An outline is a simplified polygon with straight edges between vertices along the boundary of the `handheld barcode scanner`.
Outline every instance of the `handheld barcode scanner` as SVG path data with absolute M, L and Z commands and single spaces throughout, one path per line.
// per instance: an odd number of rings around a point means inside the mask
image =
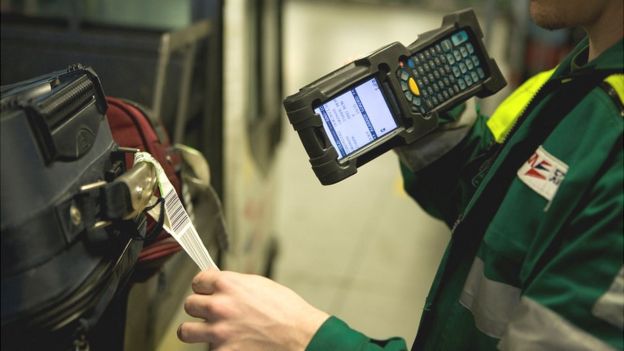
M 322 184 L 326 185 L 338 182 L 356 173 L 358 167 L 395 147 L 412 143 L 438 127 L 438 115 L 454 107 L 473 96 L 485 97 L 494 94 L 505 86 L 506 82 L 494 60 L 486 52 L 482 39 L 483 35 L 475 15 L 471 8 L 444 16 L 441 28 L 421 34 L 416 41 L 407 47 L 396 41 L 327 75 L 304 87 L 297 93 L 284 99 L 284 104 L 289 120 L 298 133 L 308 155 L 313 169 Z

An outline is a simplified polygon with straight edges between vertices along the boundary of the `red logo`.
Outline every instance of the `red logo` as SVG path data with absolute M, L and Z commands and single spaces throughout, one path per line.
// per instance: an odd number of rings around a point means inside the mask
M 546 180 L 548 175 L 551 171 L 552 164 L 545 160 L 540 158 L 538 154 L 534 153 L 527 161 L 527 163 L 530 167 L 525 173 L 525 175 L 544 180 Z
M 564 163 L 550 154 L 540 146 L 522 166 L 517 172 L 518 178 L 529 187 L 548 200 L 552 200 L 559 186 L 564 179 L 568 170 L 568 165 Z

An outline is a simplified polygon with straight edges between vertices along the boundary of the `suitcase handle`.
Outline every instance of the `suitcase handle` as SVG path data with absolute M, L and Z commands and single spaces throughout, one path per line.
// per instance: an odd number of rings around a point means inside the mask
M 80 65 L 74 65 L 49 81 L 51 91 L 23 103 L 47 164 L 56 160 L 69 161 L 78 159 L 88 152 L 94 143 L 100 123 L 104 116 L 107 107 L 98 77 L 90 68 L 86 68 Z

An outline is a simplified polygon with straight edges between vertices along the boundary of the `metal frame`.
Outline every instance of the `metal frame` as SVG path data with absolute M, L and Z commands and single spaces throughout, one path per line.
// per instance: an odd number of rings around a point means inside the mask
M 190 89 L 192 77 L 192 73 L 198 44 L 200 40 L 207 38 L 211 33 L 211 27 L 209 22 L 205 20 L 196 23 L 189 27 L 177 31 L 165 33 L 161 36 L 156 71 L 156 80 L 154 85 L 153 102 L 152 109 L 155 116 L 160 116 L 166 83 L 167 66 L 173 53 L 180 51 L 184 55 L 182 77 L 180 84 L 179 96 L 175 120 L 175 127 L 172 139 L 176 142 L 181 142 L 183 138 L 186 119 L 187 115 Z

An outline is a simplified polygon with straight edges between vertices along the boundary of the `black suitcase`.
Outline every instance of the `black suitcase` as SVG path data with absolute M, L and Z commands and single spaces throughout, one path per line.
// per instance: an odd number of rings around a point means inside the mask
M 105 116 L 106 102 L 98 77 L 90 68 L 76 65 L 65 70 L 1 88 L 0 116 L 1 144 L 1 289 L 2 349 L 66 349 L 84 346 L 107 307 L 128 277 L 142 245 L 140 241 L 131 239 L 144 235 L 144 214 L 129 220 L 116 220 L 126 209 L 127 191 L 117 192 L 118 197 L 111 197 L 114 180 L 124 172 L 123 154 L 114 142 Z

